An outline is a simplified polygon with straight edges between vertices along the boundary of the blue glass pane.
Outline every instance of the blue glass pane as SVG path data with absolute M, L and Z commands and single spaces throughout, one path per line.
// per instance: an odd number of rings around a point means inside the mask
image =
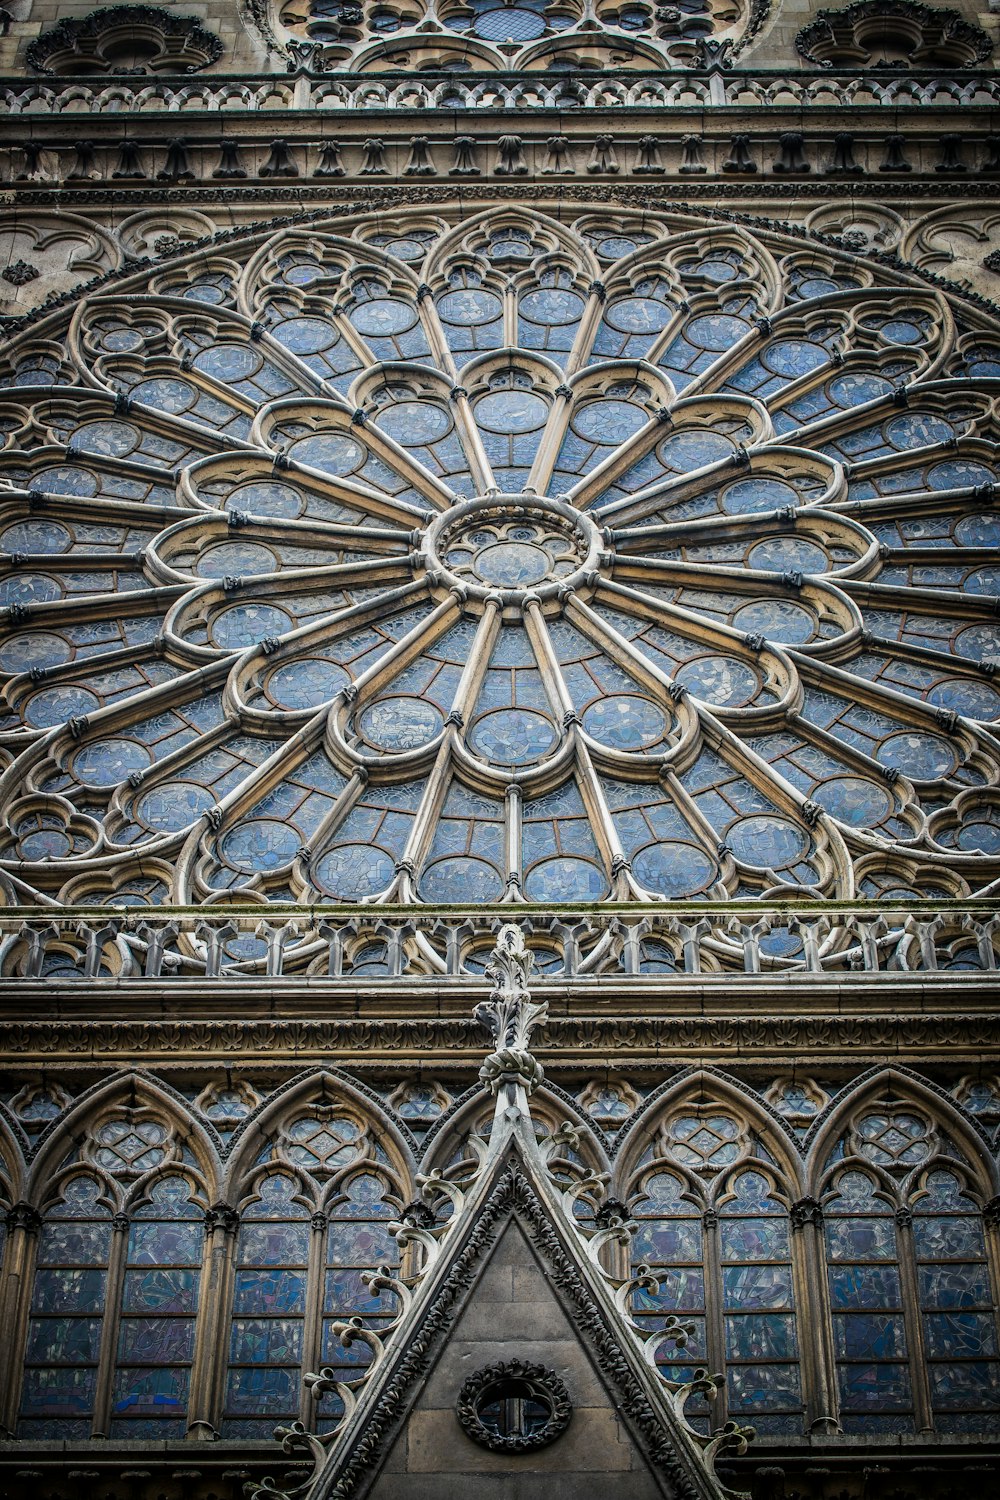
M 850 1315 L 835 1315 L 834 1328 L 837 1353 L 849 1359 L 878 1360 L 906 1357 L 906 1342 L 902 1317 L 878 1313 Z
M 304 1265 L 308 1259 L 310 1231 L 309 1225 L 304 1223 L 254 1223 L 244 1222 L 241 1226 L 239 1236 L 239 1259 L 241 1263 L 253 1265 Z
M 915 1215 L 913 1223 L 913 1235 L 915 1252 L 920 1259 L 938 1259 L 942 1260 L 978 1258 L 984 1255 L 984 1242 L 980 1220 L 969 1217 Z
M 71 1311 L 75 1313 L 102 1312 L 104 1303 L 105 1272 L 101 1270 L 63 1269 L 59 1270 L 40 1270 L 36 1273 L 32 1301 L 32 1310 L 40 1312 L 54 1312 Z
M 725 1305 L 730 1308 L 774 1308 L 791 1307 L 793 1299 L 790 1267 L 781 1265 L 754 1265 L 738 1267 L 727 1267 L 723 1269 L 723 1292 Z
M 750 1365 L 730 1367 L 726 1375 L 731 1407 L 734 1411 L 747 1412 L 797 1406 L 801 1400 L 798 1367 L 794 1365 Z
M 928 1355 L 933 1358 L 973 1358 L 997 1353 L 997 1331 L 993 1316 L 988 1313 L 941 1313 L 924 1315 L 925 1344 Z
M 303 1312 L 305 1307 L 306 1277 L 304 1273 L 284 1269 L 280 1271 L 237 1271 L 235 1279 L 234 1308 L 237 1313 L 260 1313 L 277 1314 Z
M 22 1397 L 22 1411 L 26 1415 L 78 1416 L 92 1412 L 96 1380 L 96 1368 L 82 1368 L 26 1369 Z
M 182 1416 L 186 1405 L 189 1374 L 188 1369 L 118 1369 L 115 1375 L 112 1400 L 112 1410 L 115 1416 Z
M 193 1313 L 197 1307 L 198 1275 L 196 1270 L 163 1270 L 148 1271 L 128 1270 L 125 1276 L 123 1296 L 123 1308 L 126 1312 L 153 1311 L 160 1313 Z
M 372 1268 L 386 1263 L 391 1264 L 398 1259 L 398 1247 L 392 1235 L 383 1226 L 364 1223 L 333 1223 L 330 1228 L 328 1250 L 328 1264 Z
M 780 1314 L 762 1315 L 729 1316 L 725 1319 L 726 1353 L 727 1358 L 743 1360 L 758 1359 L 788 1359 L 797 1353 L 794 1318 Z
M 633 1295 L 633 1309 L 637 1312 L 670 1312 L 690 1308 L 703 1308 L 705 1304 L 705 1290 L 704 1275 L 702 1269 L 669 1267 L 659 1269 L 660 1287 L 656 1294 L 637 1290 Z
M 830 1291 L 832 1304 L 836 1307 L 866 1309 L 900 1306 L 900 1292 L 898 1271 L 893 1267 L 844 1265 L 830 1268 Z
M 194 1324 L 193 1319 L 179 1318 L 127 1318 L 122 1321 L 119 1337 L 118 1358 L 125 1362 L 160 1363 L 182 1362 L 190 1360 L 193 1354 Z
M 230 1370 L 225 1409 L 231 1412 L 255 1417 L 283 1415 L 298 1410 L 300 1375 L 299 1369 L 245 1367 Z
M 397 1310 L 397 1298 L 390 1292 L 371 1293 L 362 1281 L 360 1270 L 336 1270 L 327 1272 L 325 1280 L 325 1308 L 347 1315 L 374 1315 L 393 1316 Z
M 722 1220 L 720 1226 L 723 1261 L 784 1259 L 789 1254 L 787 1223 L 781 1219 L 748 1219 L 734 1221 Z
M 235 1363 L 250 1364 L 297 1364 L 301 1358 L 303 1329 L 299 1319 L 264 1318 L 235 1319 L 232 1327 L 230 1357 Z
M 34 1319 L 30 1325 L 26 1359 L 34 1363 L 63 1363 L 76 1364 L 96 1361 L 99 1354 L 101 1318 L 76 1318 Z
M 918 1280 L 921 1304 L 927 1308 L 955 1309 L 991 1306 L 991 1297 L 985 1265 L 918 1266 Z
M 890 1364 L 846 1364 L 839 1367 L 842 1401 L 848 1410 L 894 1410 L 907 1409 L 911 1404 L 909 1371 L 907 1366 Z
M 1000 1365 L 995 1361 L 960 1361 L 955 1363 L 931 1364 L 930 1371 L 932 1400 L 935 1407 L 950 1408 L 977 1407 L 985 1406 L 995 1411 L 1000 1400 Z
M 38 1257 L 40 1265 L 67 1264 L 97 1265 L 106 1262 L 110 1248 L 111 1234 L 111 1223 L 61 1222 L 44 1224 L 40 1238 Z
M 203 1231 L 200 1225 L 188 1223 L 171 1223 L 153 1222 L 132 1224 L 129 1239 L 129 1261 L 134 1264 L 187 1264 L 199 1262 L 201 1258 Z
M 834 1260 L 857 1259 L 893 1259 L 896 1253 L 895 1226 L 889 1218 L 848 1218 L 827 1219 L 826 1226 L 826 1239 L 829 1256 Z
M 633 1239 L 632 1246 L 633 1259 L 658 1263 L 680 1261 L 700 1261 L 702 1253 L 702 1224 L 694 1219 L 641 1223 Z

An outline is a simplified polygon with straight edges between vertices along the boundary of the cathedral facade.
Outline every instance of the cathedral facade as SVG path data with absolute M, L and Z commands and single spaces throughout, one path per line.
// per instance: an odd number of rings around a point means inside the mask
M 1000 911 L 1000 147 L 996 9 L 875 0 L 823 9 L 795 0 L 238 0 L 158 5 L 8 0 L 0 11 L 0 1324 L 0 1495 L 16 1500 L 451 1500 L 653 1500 L 945 1500 L 996 1485 L 1000 1444 Z

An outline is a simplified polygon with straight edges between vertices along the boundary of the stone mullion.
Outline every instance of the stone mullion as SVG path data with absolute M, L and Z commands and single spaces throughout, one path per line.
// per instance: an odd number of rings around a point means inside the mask
M 0 1292 L 0 1326 L 5 1330 L 4 1351 L 0 1365 L 0 1432 L 5 1428 L 12 1434 L 16 1428 L 23 1364 L 23 1354 L 27 1333 L 31 1295 L 41 1218 L 36 1209 L 28 1203 L 18 1203 L 7 1214 L 8 1236 L 5 1252 L 3 1286 Z
M 569 492 L 573 504 L 580 508 L 586 507 L 601 491 L 614 482 L 653 448 L 657 442 L 671 431 L 669 424 L 657 418 L 636 432 L 632 437 L 616 447 L 610 455 L 586 474 Z
M 117 1345 L 129 1231 L 129 1220 L 126 1214 L 116 1214 L 112 1221 L 113 1233 L 109 1256 L 100 1342 L 94 1409 L 93 1435 L 106 1438 L 110 1436 L 111 1409 Z
M 510 782 L 505 793 L 506 826 L 505 831 L 507 868 L 505 874 L 506 885 L 504 900 L 521 900 L 523 874 L 522 853 L 523 793 L 519 784 Z
M 826 1254 L 822 1206 L 816 1199 L 805 1197 L 790 1206 L 792 1272 L 796 1311 L 796 1338 L 799 1354 L 807 1432 L 822 1434 L 839 1432 L 839 1402 L 832 1318 L 826 1270 Z
M 602 316 L 607 294 L 603 282 L 595 280 L 588 289 L 588 301 L 581 318 L 574 344 L 567 358 L 565 369 L 567 378 L 580 370 L 590 352 Z
M 417 292 L 418 309 L 423 327 L 428 339 L 432 353 L 439 366 L 448 376 L 453 384 L 457 384 L 458 372 L 456 363 L 437 313 L 435 297 L 430 294 L 430 288 L 422 285 Z
M 709 1372 L 727 1372 L 724 1315 L 723 1311 L 724 1297 L 722 1273 L 719 1219 L 715 1208 L 709 1207 L 703 1212 L 703 1262 L 705 1283 L 706 1339 L 706 1355 Z M 711 1412 L 710 1425 L 714 1429 L 728 1421 L 728 1377 L 719 1391 Z
M 517 292 L 509 286 L 504 289 L 502 296 L 503 306 L 503 332 L 504 346 L 508 348 L 518 347 L 519 343 L 518 334 L 518 303 Z
M 300 1395 L 299 1404 L 300 1416 L 307 1428 L 312 1425 L 313 1403 L 307 1395 L 303 1377 L 306 1373 L 318 1371 L 321 1363 L 322 1329 L 326 1259 L 325 1249 L 328 1220 L 325 1214 L 318 1212 L 312 1215 L 308 1267 L 306 1305 L 303 1326 L 302 1366 L 300 1372 Z
M 993 1315 L 995 1325 L 1000 1325 L 1000 1195 L 991 1198 L 983 1205 L 982 1218 L 989 1281 L 992 1291 L 991 1302 L 994 1310 Z
M 933 1431 L 933 1420 L 919 1294 L 913 1239 L 911 1210 L 906 1206 L 896 1209 L 897 1254 L 900 1276 L 901 1298 L 909 1364 L 915 1426 L 918 1434 Z
M 481 493 L 496 487 L 491 465 L 474 417 L 467 393 L 464 388 L 456 385 L 450 393 L 450 399 L 461 444 L 469 463 L 474 482 Z
M 233 1296 L 234 1258 L 239 1222 L 238 1212 L 228 1205 L 218 1204 L 206 1213 L 206 1233 L 188 1411 L 188 1438 L 211 1439 L 218 1435 L 216 1430 L 221 1418 L 222 1397 L 228 1361 L 228 1326 Z
M 569 416 L 573 406 L 573 394 L 567 385 L 560 385 L 556 390 L 554 403 L 550 410 L 542 438 L 527 480 L 527 487 L 539 494 L 547 493 L 554 466 L 567 429 Z

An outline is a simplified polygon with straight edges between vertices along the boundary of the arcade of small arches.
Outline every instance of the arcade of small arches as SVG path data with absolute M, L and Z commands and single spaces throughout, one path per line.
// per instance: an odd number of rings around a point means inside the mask
M 439 1082 L 399 1082 L 375 1092 L 346 1074 L 315 1071 L 272 1091 L 227 1076 L 179 1090 L 147 1073 L 119 1074 L 74 1099 L 57 1083 L 25 1085 L 2 1105 L 3 1193 L 8 1203 L 4 1286 L 25 1291 L 3 1307 L 8 1343 L 4 1421 L 23 1439 L 224 1437 L 263 1441 L 302 1410 L 303 1371 L 330 1365 L 345 1382 L 357 1376 L 367 1345 L 341 1345 L 334 1325 L 354 1316 L 383 1336 L 400 1313 L 398 1286 L 417 1271 L 412 1237 L 400 1257 L 393 1226 L 430 1224 L 450 1210 L 445 1191 L 414 1204 L 418 1171 L 460 1181 L 475 1167 L 467 1137 L 488 1129 L 492 1106 L 478 1088 L 453 1098 Z M 665 1379 L 683 1383 L 696 1365 L 726 1371 L 727 1383 L 711 1419 L 751 1422 L 763 1438 L 811 1431 L 985 1433 L 1000 1422 L 1000 1383 L 995 1316 L 1000 1219 L 996 1174 L 979 1112 L 1000 1107 L 985 1084 L 958 1088 L 961 1104 L 904 1069 L 866 1076 L 834 1096 L 810 1079 L 780 1080 L 762 1095 L 711 1070 L 685 1073 L 641 1093 L 625 1082 L 593 1081 L 569 1094 L 547 1084 L 532 1101 L 537 1130 L 547 1135 L 575 1126 L 551 1161 L 559 1178 L 581 1184 L 578 1212 L 633 1220 L 632 1262 L 659 1277 L 659 1291 L 635 1289 L 630 1310 L 640 1325 L 655 1329 L 672 1313 L 690 1327 L 687 1347 L 663 1353 Z M 327 1398 L 308 1419 L 327 1431 L 337 1418 L 336 1398 Z
M 966 899 L 1000 880 L 1000 643 L 996 440 L 1000 333 L 938 292 L 824 247 L 677 214 L 580 214 L 574 222 L 506 206 L 470 216 L 434 209 L 293 228 L 177 258 L 128 282 L 129 296 L 93 294 L 13 340 L 0 373 L 0 601 L 2 888 L 8 900 L 145 905 L 229 900 L 460 903 L 821 897 Z
M 438 5 L 417 0 L 378 0 L 364 4 L 348 4 L 341 0 L 288 0 L 274 8 L 274 33 L 295 48 L 296 40 L 309 45 L 313 62 L 327 71 L 378 72 L 397 70 L 445 72 L 634 69 L 649 71 L 695 61 L 704 38 L 736 41 L 746 28 L 751 8 L 739 0 L 682 0 L 668 8 L 643 0 L 442 0 Z

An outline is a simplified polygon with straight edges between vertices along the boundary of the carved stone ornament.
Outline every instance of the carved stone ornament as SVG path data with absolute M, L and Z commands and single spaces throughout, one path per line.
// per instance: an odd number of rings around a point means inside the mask
M 111 6 L 80 17 L 64 19 L 52 29 L 41 34 L 27 49 L 26 62 L 36 72 L 66 76 L 99 73 L 144 74 L 151 73 L 184 74 L 198 71 L 219 60 L 224 50 L 221 39 L 203 27 L 195 16 L 178 16 L 157 7 L 142 5 Z
M 502 1082 L 517 1080 L 531 1093 L 543 1079 L 542 1069 L 528 1050 L 533 1029 L 544 1022 L 547 1014 L 547 1002 L 532 1003 L 526 984 L 534 961 L 520 929 L 506 923 L 500 931 L 484 975 L 493 983 L 489 1001 L 480 1003 L 474 1011 L 474 1018 L 489 1029 L 496 1049 L 485 1061 L 479 1077 L 495 1091 Z
M 510 1361 L 485 1366 L 470 1376 L 461 1387 L 455 1412 L 465 1434 L 476 1443 L 494 1452 L 513 1454 L 527 1453 L 549 1445 L 564 1433 L 571 1420 L 573 1408 L 567 1388 L 555 1372 L 539 1364 Z
M 982 29 L 965 20 L 956 10 L 927 6 L 916 0 L 863 0 L 842 10 L 819 10 L 813 22 L 796 35 L 796 48 L 805 59 L 822 66 L 898 68 L 945 67 L 972 67 L 986 62 L 993 54 L 994 44 Z

